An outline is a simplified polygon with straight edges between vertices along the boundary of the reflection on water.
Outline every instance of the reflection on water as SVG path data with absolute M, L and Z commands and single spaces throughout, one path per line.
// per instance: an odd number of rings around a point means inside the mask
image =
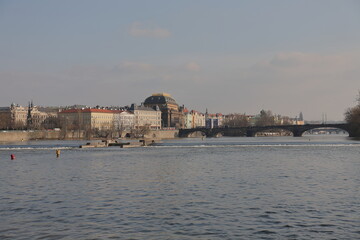
M 155 147 L 127 149 L 114 148 L 100 149 L 78 149 L 79 142 L 30 142 L 26 144 L 0 146 L 0 239 L 360 239 L 360 195 L 360 147 L 359 142 L 348 140 L 344 137 L 307 136 L 302 138 L 229 138 L 169 140 Z M 60 158 L 56 159 L 55 148 L 63 148 Z M 8 157 L 14 152 L 17 158 L 14 162 Z

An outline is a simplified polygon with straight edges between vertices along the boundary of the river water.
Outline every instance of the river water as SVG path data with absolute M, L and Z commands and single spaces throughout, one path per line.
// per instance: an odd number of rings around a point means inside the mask
M 122 149 L 115 147 L 103 149 L 80 149 L 76 147 L 85 142 L 61 141 L 31 142 L 0 146 L 0 239 L 360 239 L 360 142 L 350 140 L 343 136 L 326 136 L 247 138 L 228 138 L 168 140 L 153 147 Z M 55 151 L 58 147 L 62 150 L 60 157 L 56 158 Z M 15 154 L 16 160 L 10 160 L 10 154 Z

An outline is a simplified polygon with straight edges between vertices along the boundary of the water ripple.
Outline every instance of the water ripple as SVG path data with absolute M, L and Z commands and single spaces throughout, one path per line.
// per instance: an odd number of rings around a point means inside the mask
M 206 144 L 190 139 L 186 146 L 160 146 L 155 148 L 91 150 L 64 149 L 59 159 L 54 158 L 53 148 L 47 146 L 37 149 L 17 149 L 17 161 L 0 161 L 0 239 L 197 239 L 360 239 L 359 223 L 360 204 L 358 195 L 360 183 L 359 144 L 319 142 L 315 144 L 296 143 L 294 139 L 288 139 L 288 143 L 262 143 L 256 138 L 253 143 L 224 138 L 211 140 Z M 1 149 L 0 160 L 11 151 L 16 149 Z

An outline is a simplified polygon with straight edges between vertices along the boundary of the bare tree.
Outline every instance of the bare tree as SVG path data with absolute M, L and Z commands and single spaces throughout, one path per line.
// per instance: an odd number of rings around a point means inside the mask
M 44 129 L 48 129 L 59 128 L 60 126 L 60 122 L 59 118 L 51 115 L 52 114 L 47 114 L 47 116 L 41 124 L 41 127 Z
M 275 120 L 273 115 L 271 111 L 260 110 L 260 115 L 255 124 L 257 126 L 271 126 L 275 124 Z
M 360 137 L 360 90 L 359 93 L 357 97 L 357 106 L 348 109 L 345 114 L 345 119 L 347 123 L 348 123 L 350 127 L 350 131 L 353 136 L 355 136 Z
M 91 119 L 89 123 L 88 121 L 85 125 L 84 123 L 84 132 L 85 136 L 84 137 L 89 140 L 91 140 L 92 136 L 93 138 L 93 132 L 92 130 Z
M 238 114 L 234 113 L 236 114 L 230 114 L 226 116 L 224 121 L 223 124 L 223 125 L 231 127 L 246 127 L 250 125 L 247 116 L 244 114 Z
M 95 128 L 94 131 L 94 136 L 98 138 L 102 138 L 109 139 L 113 138 L 114 129 L 114 125 L 112 123 L 110 126 L 107 124 L 103 123 L 100 127 L 101 128 Z
M 131 130 L 132 135 L 137 138 L 139 137 L 143 137 L 150 132 L 150 124 L 145 124 L 144 126 L 140 126 L 140 127 L 135 129 L 135 128 Z
M 285 125 L 291 125 L 292 122 L 291 121 L 289 117 L 285 116 L 283 117 L 282 118 L 282 124 Z
M 0 119 L 0 129 L 9 129 L 11 126 L 11 119 L 4 117 L 6 118 Z
M 120 120 L 116 127 L 116 130 L 119 135 L 119 137 L 122 137 L 123 134 L 126 129 L 125 124 L 121 121 Z

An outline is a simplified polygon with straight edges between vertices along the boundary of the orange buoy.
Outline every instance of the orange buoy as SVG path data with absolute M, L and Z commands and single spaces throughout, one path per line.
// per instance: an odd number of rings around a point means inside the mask
M 11 160 L 15 160 L 16 158 L 14 154 L 12 154 L 10 155 L 11 159 Z

